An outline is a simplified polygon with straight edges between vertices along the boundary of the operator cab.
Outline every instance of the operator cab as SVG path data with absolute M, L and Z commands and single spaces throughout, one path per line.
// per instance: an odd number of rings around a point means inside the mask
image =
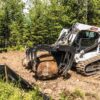
M 77 48 L 77 52 L 78 52 L 87 48 L 88 47 L 89 47 L 98 42 L 99 34 L 98 32 L 91 31 L 87 30 L 84 30 L 80 31 L 77 35 L 73 44 L 73 46 Z

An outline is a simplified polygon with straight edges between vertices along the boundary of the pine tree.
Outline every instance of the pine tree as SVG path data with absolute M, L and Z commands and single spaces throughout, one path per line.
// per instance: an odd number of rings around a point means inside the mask
M 3 1 L 4 3 L 3 10 L 4 8 L 4 15 L 2 23 L 3 24 L 3 28 L 2 33 L 5 34 L 8 39 L 9 43 L 9 45 L 16 45 L 14 46 L 19 45 L 20 45 L 21 41 L 22 37 L 21 39 L 22 34 L 23 22 L 23 8 L 24 6 L 21 0 L 7 0 Z

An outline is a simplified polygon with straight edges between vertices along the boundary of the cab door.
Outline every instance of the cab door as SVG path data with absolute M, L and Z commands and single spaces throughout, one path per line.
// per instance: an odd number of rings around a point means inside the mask
M 74 42 L 73 45 L 75 47 L 76 47 L 77 52 L 81 52 L 80 51 L 85 49 L 91 46 L 97 42 L 98 42 L 99 34 L 98 32 L 89 31 L 87 30 L 82 30 L 84 31 L 80 31 L 76 37 Z

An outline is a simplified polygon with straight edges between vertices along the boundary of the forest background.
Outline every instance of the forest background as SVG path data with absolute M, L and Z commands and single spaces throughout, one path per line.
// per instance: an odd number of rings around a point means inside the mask
M 26 46 L 30 46 L 38 44 L 51 44 L 55 42 L 62 28 L 66 27 L 69 28 L 69 27 L 77 22 L 98 26 L 100 26 L 100 0 L 27 0 L 26 3 L 21 0 L 0 0 L 0 37 L 4 37 L 6 41 L 6 45 L 10 48 L 14 48 L 19 49 Z M 24 10 L 27 10 L 27 12 L 24 12 Z M 26 5 L 28 6 L 26 9 Z

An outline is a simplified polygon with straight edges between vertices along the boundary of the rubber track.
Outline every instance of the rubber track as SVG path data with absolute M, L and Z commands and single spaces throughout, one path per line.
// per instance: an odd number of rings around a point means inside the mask
M 92 73 L 87 73 L 86 74 L 85 69 L 87 66 L 88 65 L 92 63 L 100 61 L 100 55 L 98 55 L 94 57 L 86 60 L 87 61 L 82 61 L 77 64 L 76 63 L 76 68 L 77 72 L 83 75 L 90 76 L 88 75 L 93 75 L 97 73 L 97 71 L 91 72 Z

